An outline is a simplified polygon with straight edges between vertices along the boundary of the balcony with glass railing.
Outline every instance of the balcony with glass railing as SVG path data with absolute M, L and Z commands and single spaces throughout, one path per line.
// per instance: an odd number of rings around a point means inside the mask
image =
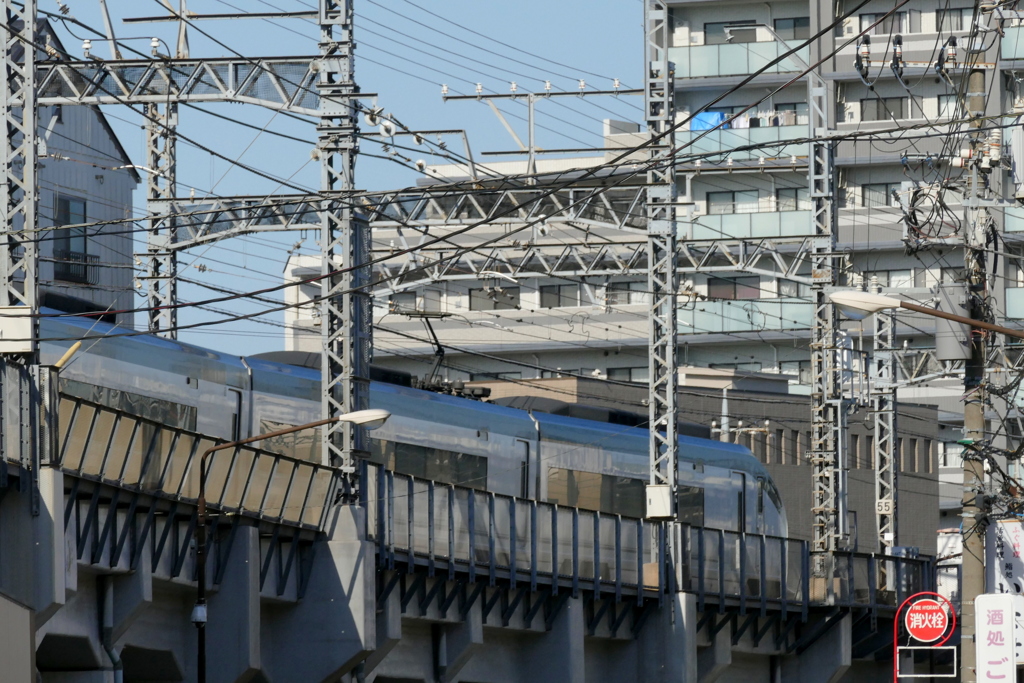
M 808 300 L 795 298 L 763 298 L 765 299 L 700 301 L 693 305 L 680 308 L 679 317 L 679 334 L 748 333 L 752 332 L 809 329 L 812 323 L 813 307 Z
M 761 197 L 754 201 L 725 203 L 706 202 L 700 214 L 695 216 L 691 222 L 682 221 L 678 223 L 679 237 L 686 239 L 744 239 L 798 237 L 812 234 L 810 201 L 804 196 L 784 200 L 776 197 Z
M 697 45 L 669 48 L 669 60 L 675 63 L 675 74 L 677 78 L 700 78 L 747 75 L 764 68 L 771 62 L 788 52 L 791 48 L 775 40 L 761 42 L 751 42 Z M 765 70 L 766 74 L 799 72 L 803 70 L 801 63 L 806 63 L 810 56 L 806 47 Z
M 756 160 L 761 157 L 772 158 L 804 157 L 808 155 L 808 125 L 779 125 L 741 128 L 731 127 L 726 129 L 681 131 L 676 133 L 675 140 L 683 155 L 696 155 L 721 154 L 720 159 L 730 158 L 736 161 Z M 713 156 L 709 161 L 717 161 Z

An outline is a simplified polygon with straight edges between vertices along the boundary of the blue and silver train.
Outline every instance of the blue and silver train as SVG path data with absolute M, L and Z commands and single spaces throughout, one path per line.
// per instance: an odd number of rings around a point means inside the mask
M 642 426 L 615 424 L 499 405 L 377 381 L 371 383 L 370 404 L 393 413 L 387 424 L 371 432 L 372 459 L 398 472 L 478 489 L 634 517 L 643 517 L 648 473 L 648 433 Z M 90 337 L 61 373 L 61 392 L 188 430 L 226 439 L 237 439 L 319 419 L 320 413 L 320 370 L 257 357 L 239 357 L 149 335 L 119 336 L 125 329 L 83 318 L 43 318 L 41 351 L 43 363 L 53 364 L 77 338 Z M 780 497 L 765 468 L 744 447 L 698 437 L 680 436 L 679 503 L 682 520 L 697 526 L 786 537 L 786 516 Z M 312 430 L 262 442 L 263 449 L 319 461 L 319 435 Z

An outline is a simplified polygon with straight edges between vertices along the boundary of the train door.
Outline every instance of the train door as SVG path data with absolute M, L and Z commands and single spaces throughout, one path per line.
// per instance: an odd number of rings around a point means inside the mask
M 228 387 L 227 392 L 227 406 L 231 414 L 231 433 L 230 438 L 233 440 L 238 440 L 244 437 L 243 431 L 244 427 L 243 422 L 243 401 L 242 392 Z
M 744 531 L 747 527 L 746 523 L 747 517 L 746 490 L 746 476 L 743 472 L 731 472 L 731 482 L 730 491 L 734 497 L 733 509 L 735 516 L 735 525 L 734 530 L 739 531 Z
M 753 529 L 754 533 L 765 533 L 765 508 L 766 482 L 764 477 L 757 477 L 756 500 L 756 508 L 755 525 Z
M 530 442 L 525 440 L 517 439 L 515 443 L 515 458 L 520 464 L 520 485 L 519 496 L 523 498 L 530 498 L 530 477 L 531 473 L 530 452 Z

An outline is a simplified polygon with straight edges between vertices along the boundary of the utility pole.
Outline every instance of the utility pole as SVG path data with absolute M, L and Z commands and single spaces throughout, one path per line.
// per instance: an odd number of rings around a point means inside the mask
M 148 328 L 150 332 L 169 339 L 177 339 L 177 251 L 173 247 L 176 237 L 176 220 L 172 217 L 163 220 L 151 218 L 147 238 L 147 292 Z M 177 193 L 176 170 L 176 130 L 178 123 L 178 106 L 176 102 L 167 101 L 163 103 L 146 103 L 145 108 L 147 121 L 146 132 L 147 201 L 153 202 L 174 200 Z M 175 54 L 167 56 L 179 59 L 190 59 L 184 1 L 177 16 L 178 32 Z M 108 13 L 104 4 L 103 11 L 114 60 L 120 58 Z M 161 59 L 159 39 L 154 38 L 151 47 L 153 59 Z M 174 90 L 175 85 L 168 78 L 164 84 L 169 93 Z M 160 210 L 150 207 L 150 214 L 161 214 Z
M 891 555 L 894 547 L 898 544 L 898 525 L 897 510 L 899 458 L 896 371 L 896 318 L 894 314 L 880 312 L 873 316 L 874 326 L 874 345 L 871 396 L 874 421 L 874 454 L 876 505 L 876 516 L 881 554 Z M 878 577 L 878 588 L 887 589 L 892 578 L 888 573 L 889 563 L 881 562 Z M 877 280 L 871 284 L 873 293 L 878 293 Z
M 0 227 L 0 305 L 16 322 L 17 349 L 0 358 L 0 437 L 9 454 L 18 453 L 22 468 L 31 476 L 30 500 L 31 513 L 38 516 L 40 509 L 38 482 L 40 464 L 49 458 L 46 446 L 52 418 L 52 387 L 50 375 L 39 364 L 39 261 L 37 228 L 39 221 L 38 170 L 38 123 L 36 58 L 37 32 L 37 0 L 5 0 L 5 73 L 0 94 L 6 127 L 6 138 L 2 148 L 0 163 L 5 177 L 0 189 L 2 220 Z
M 147 292 L 148 328 L 150 332 L 171 339 L 177 339 L 177 310 L 173 307 L 177 300 L 176 291 L 176 261 L 177 251 L 171 247 L 175 237 L 173 219 L 151 219 L 147 237 Z M 147 120 L 146 135 L 147 197 L 148 201 L 172 200 L 176 194 L 176 147 L 175 130 L 177 125 L 178 107 L 177 103 L 163 104 L 148 103 L 145 107 Z M 151 214 L 161 213 L 150 209 Z
M 985 550 L 984 525 L 978 500 L 984 489 L 984 468 L 978 450 L 985 439 L 986 378 L 985 371 L 987 356 L 986 339 L 982 330 L 971 327 L 970 357 L 966 364 L 964 379 L 964 403 L 962 530 L 963 535 L 961 593 L 961 683 L 976 683 L 975 602 L 977 596 L 985 592 L 984 555 Z M 986 235 L 991 226 L 991 219 L 981 196 L 979 164 L 975 162 L 971 165 L 969 196 L 965 202 L 966 218 L 964 236 L 965 277 L 967 281 L 969 317 L 976 320 L 987 320 L 985 305 L 987 285 L 985 251 Z M 970 72 L 967 85 L 967 106 L 973 130 L 972 139 L 975 156 L 979 156 L 982 134 L 975 129 L 981 128 L 981 119 L 985 114 L 986 99 L 985 72 L 979 68 Z
M 649 314 L 649 426 L 650 481 L 648 491 L 648 515 L 675 519 L 678 451 L 677 418 L 677 392 L 678 378 L 676 357 L 678 276 L 677 267 L 676 201 L 677 193 L 675 167 L 672 153 L 674 143 L 671 133 L 651 146 L 651 164 L 647 179 L 648 263 L 648 288 L 651 298 Z M 668 8 L 664 0 L 645 0 L 645 111 L 650 136 L 657 136 L 670 130 L 675 122 L 674 67 L 668 60 L 669 28 Z
M 812 598 L 825 600 L 832 597 L 835 553 L 847 537 L 846 500 L 846 407 L 844 402 L 842 370 L 838 361 L 839 343 L 839 322 L 837 309 L 829 302 L 827 290 L 836 284 L 837 218 L 835 207 L 834 143 L 829 138 L 827 85 L 813 69 L 808 74 L 808 97 L 811 137 L 808 181 L 812 208 L 812 241 L 811 264 L 814 313 L 810 353 L 812 374 L 812 428 L 810 450 L 812 473 L 812 538 L 813 570 Z
M 372 309 L 368 260 L 369 222 L 355 215 L 350 196 L 355 187 L 354 178 L 358 129 L 355 99 L 359 91 L 354 81 L 353 0 L 319 0 L 320 48 L 317 84 L 320 113 L 317 150 L 321 164 L 321 190 L 328 196 L 320 202 L 322 266 L 321 294 L 322 382 L 322 416 L 324 420 L 369 408 L 369 369 L 371 349 Z M 333 422 L 323 427 L 322 440 L 325 463 L 342 468 L 345 477 L 341 494 L 344 501 L 352 501 L 357 454 L 367 454 L 364 429 L 347 422 Z
M 36 100 L 36 73 L 34 68 L 36 53 L 36 0 L 4 0 L 6 28 L 5 39 L 5 71 L 2 91 L 6 136 L 0 161 L 5 176 L 0 193 L 3 216 L 3 238 L 0 242 L 0 284 L 3 288 L 1 306 L 26 306 L 25 314 L 38 314 L 38 246 L 36 229 L 38 224 L 38 112 Z M 27 365 L 35 365 L 38 361 L 35 342 L 25 360 Z M 38 319 L 32 316 L 32 340 L 38 339 Z

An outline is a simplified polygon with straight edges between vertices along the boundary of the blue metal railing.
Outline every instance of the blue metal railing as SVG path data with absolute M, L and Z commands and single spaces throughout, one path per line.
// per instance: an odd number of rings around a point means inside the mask
M 906 558 L 864 553 L 836 552 L 830 597 L 826 578 L 812 576 L 809 545 L 806 541 L 765 535 L 681 525 L 678 561 L 669 558 L 668 524 L 546 503 L 440 483 L 388 471 L 375 464 L 363 462 L 361 501 L 367 512 L 367 538 L 376 544 L 379 566 L 392 570 L 398 563 L 425 568 L 430 575 L 467 575 L 470 581 L 484 580 L 494 586 L 498 580 L 551 587 L 553 594 L 568 588 L 574 595 L 591 590 L 596 598 L 661 596 L 676 588 L 697 594 L 700 612 L 711 602 L 723 611 L 727 605 L 738 606 L 742 613 L 750 609 L 807 612 L 808 607 L 819 603 L 891 611 L 909 593 L 933 588 L 934 569 L 930 559 Z M 890 585 L 879 587 L 877 577 L 885 575 Z
M 582 590 L 594 591 L 595 595 L 659 593 L 665 592 L 665 577 L 657 570 L 664 559 L 665 545 L 661 523 L 566 507 L 430 481 L 383 470 L 380 466 L 363 462 L 361 493 L 367 513 L 367 537 L 376 544 L 379 564 L 392 569 L 396 562 L 421 565 L 431 573 L 446 574 L 453 580 L 457 572 L 467 574 L 471 582 L 481 579 L 493 585 L 500 579 L 513 585 L 527 581 L 534 590 L 539 585 L 551 586 L 553 592 L 568 588 L 576 595 Z M 662 561 L 650 561 L 655 550 Z

